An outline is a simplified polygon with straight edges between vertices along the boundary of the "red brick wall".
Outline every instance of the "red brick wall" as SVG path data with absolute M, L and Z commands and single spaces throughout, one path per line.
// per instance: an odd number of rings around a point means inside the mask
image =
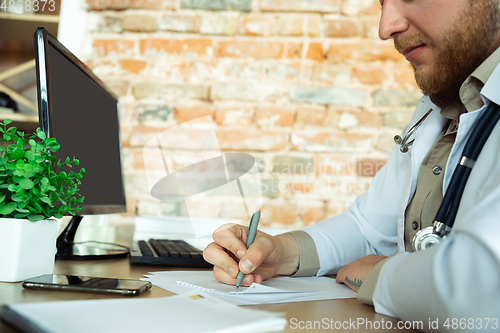
M 392 137 L 399 133 L 408 120 L 420 96 L 411 70 L 404 59 L 394 49 L 390 41 L 382 42 L 377 37 L 380 6 L 376 0 L 86 0 L 91 19 L 87 29 L 93 42 L 93 54 L 86 61 L 96 74 L 109 84 L 120 97 L 126 183 L 129 208 L 128 216 L 141 215 L 185 215 L 182 204 L 157 201 L 149 195 L 145 179 L 141 147 L 152 136 L 180 123 L 206 115 L 213 117 L 220 146 L 223 151 L 244 151 L 257 157 L 264 191 L 263 227 L 299 228 L 345 210 L 355 197 L 366 189 L 375 173 L 384 163 L 393 145 Z M 192 151 L 179 150 L 170 152 L 180 160 L 188 159 Z M 231 217 L 231 209 L 220 209 L 220 217 Z

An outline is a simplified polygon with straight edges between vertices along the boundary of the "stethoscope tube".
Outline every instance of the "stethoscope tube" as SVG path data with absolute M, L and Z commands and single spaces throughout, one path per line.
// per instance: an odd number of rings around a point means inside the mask
M 414 251 L 424 250 L 438 243 L 451 232 L 460 204 L 463 193 L 470 175 L 477 159 L 484 145 L 488 139 L 493 129 L 500 118 L 500 110 L 496 104 L 491 101 L 483 114 L 478 120 L 472 131 L 472 132 L 464 147 L 460 160 L 452 175 L 450 182 L 437 213 L 433 222 L 433 226 L 422 229 L 415 234 L 412 241 L 412 247 Z
M 460 203 L 462 195 L 474 164 L 490 134 L 500 118 L 500 111 L 495 103 L 491 102 L 485 111 L 483 115 L 478 121 L 465 145 L 462 153 L 461 162 L 465 158 L 468 163 L 459 163 L 456 168 L 453 174 L 449 185 L 435 218 L 435 222 L 440 222 L 447 226 L 448 233 L 453 226 Z

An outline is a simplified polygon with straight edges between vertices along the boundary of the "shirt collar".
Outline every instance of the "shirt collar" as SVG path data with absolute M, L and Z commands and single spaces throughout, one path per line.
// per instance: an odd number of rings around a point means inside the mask
M 469 112 L 479 109 L 484 104 L 480 94 L 481 90 L 486 83 L 497 66 L 500 62 L 500 48 L 497 48 L 479 67 L 475 69 L 473 73 L 465 80 L 460 89 L 460 98 L 466 109 Z

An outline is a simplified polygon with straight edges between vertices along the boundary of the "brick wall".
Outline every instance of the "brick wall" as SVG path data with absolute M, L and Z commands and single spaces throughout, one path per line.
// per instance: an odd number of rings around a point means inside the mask
M 120 97 L 126 185 L 129 213 L 117 218 L 117 223 L 126 223 L 136 215 L 182 215 L 186 213 L 181 203 L 160 202 L 149 195 L 144 173 L 142 147 L 152 136 L 180 123 L 206 115 L 213 117 L 220 146 L 223 151 L 248 152 L 257 158 L 264 191 L 263 227 L 300 228 L 345 210 L 357 195 L 365 191 L 376 171 L 381 168 L 394 144 L 391 138 L 406 125 L 420 96 L 407 62 L 394 49 L 391 41 L 381 42 L 377 35 L 380 6 L 376 0 L 87 0 L 90 20 L 88 28 L 94 53 L 85 61 Z M 193 152 L 189 148 L 170 151 L 174 159 L 189 160 Z M 231 217 L 231 209 L 218 209 L 220 217 Z

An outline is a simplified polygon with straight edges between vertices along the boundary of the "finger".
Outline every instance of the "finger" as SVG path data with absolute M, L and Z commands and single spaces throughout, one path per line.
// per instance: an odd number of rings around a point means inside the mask
M 255 279 L 254 282 L 260 284 L 262 284 L 263 280 L 264 280 L 262 276 L 263 275 L 258 274 L 254 274 Z
M 346 274 L 345 275 L 345 271 L 346 270 L 343 269 L 339 270 L 336 276 L 336 282 L 339 283 L 344 283 Z
M 255 282 L 255 275 L 251 274 L 248 275 L 245 275 L 244 280 L 243 278 L 242 282 L 240 286 L 242 286 L 249 287 L 251 284 Z
M 212 264 L 216 267 L 218 267 L 225 271 L 228 276 L 235 279 L 238 273 L 238 264 L 225 249 L 216 243 L 210 243 L 207 247 L 203 252 L 203 258 L 208 262 Z
M 214 276 L 217 281 L 230 285 L 236 285 L 236 279 L 229 276 L 226 271 L 225 271 L 219 267 L 214 267 Z M 250 286 L 256 280 L 254 275 L 250 274 L 251 275 L 245 275 L 245 276 L 240 285 L 241 286 Z
M 251 273 L 255 276 L 255 282 L 260 283 L 263 281 L 268 279 L 274 276 L 275 269 L 271 266 L 261 265 Z
M 244 274 L 248 274 L 252 272 L 260 266 L 264 260 L 270 256 L 274 252 L 275 246 L 273 238 L 263 233 L 258 232 L 253 244 L 250 246 L 241 259 L 239 263 L 239 268 Z
M 215 279 L 220 282 L 231 285 L 235 285 L 236 283 L 236 279 L 228 275 L 228 273 L 220 267 L 214 266 L 214 268 L 213 270 Z
M 239 258 L 243 256 L 246 250 L 246 247 L 244 243 L 246 240 L 246 232 L 247 228 L 240 225 L 230 224 L 225 224 L 217 229 L 212 235 L 215 242 L 224 248 L 228 250 Z

